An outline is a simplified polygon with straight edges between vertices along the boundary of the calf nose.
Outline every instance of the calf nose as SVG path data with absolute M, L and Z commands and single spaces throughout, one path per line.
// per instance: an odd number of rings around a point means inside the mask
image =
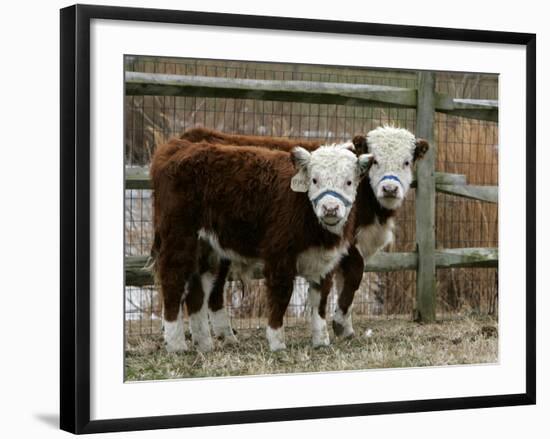
M 327 206 L 323 206 L 323 212 L 324 216 L 337 216 L 338 212 L 338 206 L 331 207 Z
M 399 186 L 393 185 L 384 185 L 382 188 L 383 192 L 385 196 L 395 196 L 397 195 L 398 187 Z

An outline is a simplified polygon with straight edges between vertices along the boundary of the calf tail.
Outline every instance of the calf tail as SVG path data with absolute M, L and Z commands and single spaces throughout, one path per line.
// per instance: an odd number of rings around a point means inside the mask
M 160 251 L 161 243 L 161 239 L 159 233 L 155 231 L 153 243 L 150 252 L 150 254 L 143 269 L 152 273 L 154 278 L 154 284 L 159 285 L 157 260 Z

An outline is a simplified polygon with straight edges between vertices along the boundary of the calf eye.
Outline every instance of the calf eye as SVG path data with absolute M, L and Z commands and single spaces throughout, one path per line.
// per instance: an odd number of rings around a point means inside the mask
M 377 160 L 373 160 L 372 163 L 374 165 L 378 165 L 378 164 Z
M 317 184 L 317 179 L 313 178 L 312 181 L 313 184 Z
M 409 161 L 405 161 L 404 164 L 405 168 L 406 167 L 410 165 L 410 162 Z
M 347 186 L 351 186 L 352 182 L 352 181 L 349 180 L 346 182 Z

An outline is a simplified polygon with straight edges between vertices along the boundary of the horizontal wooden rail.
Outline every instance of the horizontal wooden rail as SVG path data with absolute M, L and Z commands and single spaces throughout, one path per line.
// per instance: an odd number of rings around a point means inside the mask
M 465 175 L 461 174 L 456 174 L 437 172 L 435 174 L 436 191 L 439 192 L 458 196 L 470 199 L 494 203 L 498 203 L 498 186 L 483 186 L 467 185 Z M 151 183 L 148 174 L 147 168 L 126 168 L 126 189 L 131 190 L 151 189 Z M 411 187 L 416 187 L 416 180 L 413 180 Z
M 418 259 L 416 252 L 379 252 L 367 260 L 365 267 L 365 272 L 386 272 L 408 270 L 413 270 L 417 269 Z
M 190 76 L 133 72 L 126 72 L 126 95 L 198 96 L 205 97 L 257 99 L 279 101 L 286 101 L 325 104 L 371 104 L 376 103 L 393 106 L 411 108 L 416 105 L 416 90 L 389 86 L 288 80 L 267 80 L 232 78 L 200 76 Z
M 125 189 L 130 190 L 137 189 L 135 190 L 146 189 L 152 189 L 152 186 L 149 175 L 149 169 L 146 167 L 130 167 L 125 169 Z
M 493 268 L 498 267 L 498 248 L 458 248 L 456 249 L 441 249 L 435 251 L 436 268 L 440 269 L 447 268 Z M 416 270 L 418 261 L 416 252 L 380 252 L 369 259 L 365 267 L 365 272 L 384 272 L 408 270 Z M 148 260 L 148 256 L 135 256 L 131 257 L 126 257 L 125 264 L 126 286 L 144 286 L 153 284 L 153 278 L 151 273 L 146 267 Z M 258 279 L 262 278 L 261 271 L 257 269 L 253 276 Z
M 465 99 L 453 98 L 440 93 L 436 93 L 436 100 L 435 105 L 436 111 L 451 115 L 464 117 L 474 119 L 498 122 L 498 100 Z
M 485 186 L 467 185 L 445 184 L 436 184 L 436 191 L 444 193 L 454 195 L 470 199 L 494 203 L 498 203 L 498 186 Z
M 126 169 L 126 189 L 151 189 L 151 185 L 148 168 L 144 167 L 130 167 Z M 436 172 L 435 177 L 436 185 L 458 186 L 462 185 L 466 185 L 466 176 L 462 174 L 454 174 L 450 173 Z M 411 187 L 416 187 L 416 180 L 413 180 Z
M 149 258 L 146 256 L 136 256 L 132 257 L 125 257 L 125 286 L 140 286 L 153 285 L 154 281 L 152 273 L 148 267 Z
M 466 175 L 436 172 L 435 175 L 436 187 L 436 191 L 443 193 L 454 195 L 470 199 L 494 203 L 498 203 L 498 186 L 482 186 L 466 185 Z M 126 189 L 131 190 L 138 190 L 151 189 L 151 183 L 148 174 L 147 168 L 128 168 L 126 171 Z M 413 180 L 411 187 L 416 187 L 416 180 Z
M 456 248 L 452 249 L 440 249 L 435 251 L 436 261 L 436 268 L 440 269 L 445 268 L 494 268 L 498 267 L 498 248 Z
M 470 199 L 494 203 L 498 203 L 498 186 L 479 186 L 466 184 L 466 176 L 462 174 L 457 174 L 437 172 L 435 174 L 436 191 Z M 148 169 L 144 167 L 133 167 L 126 169 L 126 189 L 131 190 L 137 190 L 152 189 L 148 173 Z M 416 180 L 413 180 L 411 187 L 416 187 Z
M 438 185 L 442 184 L 449 185 L 466 185 L 467 181 L 466 180 L 466 176 L 463 174 L 457 174 L 441 172 L 435 172 L 435 184 Z M 411 187 L 416 187 L 417 183 L 416 178 L 416 174 L 411 184 Z
M 417 89 L 377 85 L 321 82 L 288 80 L 267 80 L 198 76 L 191 76 L 134 72 L 125 72 L 126 95 L 175 96 L 187 96 L 229 98 L 254 99 L 325 104 L 384 106 L 407 108 L 417 108 Z M 498 100 L 457 99 L 437 92 L 435 106 L 436 111 L 464 117 L 490 121 L 498 121 Z

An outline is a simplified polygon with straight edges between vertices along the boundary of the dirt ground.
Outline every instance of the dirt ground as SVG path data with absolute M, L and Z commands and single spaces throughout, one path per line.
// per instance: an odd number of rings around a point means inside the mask
M 419 324 L 403 318 L 366 319 L 354 318 L 356 337 L 349 339 L 336 339 L 331 331 L 331 346 L 315 349 L 311 348 L 309 327 L 306 321 L 285 329 L 287 349 L 281 352 L 270 352 L 267 345 L 264 326 L 256 329 L 242 329 L 238 331 L 239 345 L 229 346 L 217 341 L 214 351 L 205 354 L 192 349 L 184 353 L 170 354 L 163 350 L 162 336 L 128 337 L 125 367 L 126 381 L 156 380 L 195 377 L 232 376 L 350 370 L 381 368 L 438 366 L 447 365 L 490 363 L 498 362 L 498 322 L 487 316 L 469 316 L 443 319 L 433 324 Z

